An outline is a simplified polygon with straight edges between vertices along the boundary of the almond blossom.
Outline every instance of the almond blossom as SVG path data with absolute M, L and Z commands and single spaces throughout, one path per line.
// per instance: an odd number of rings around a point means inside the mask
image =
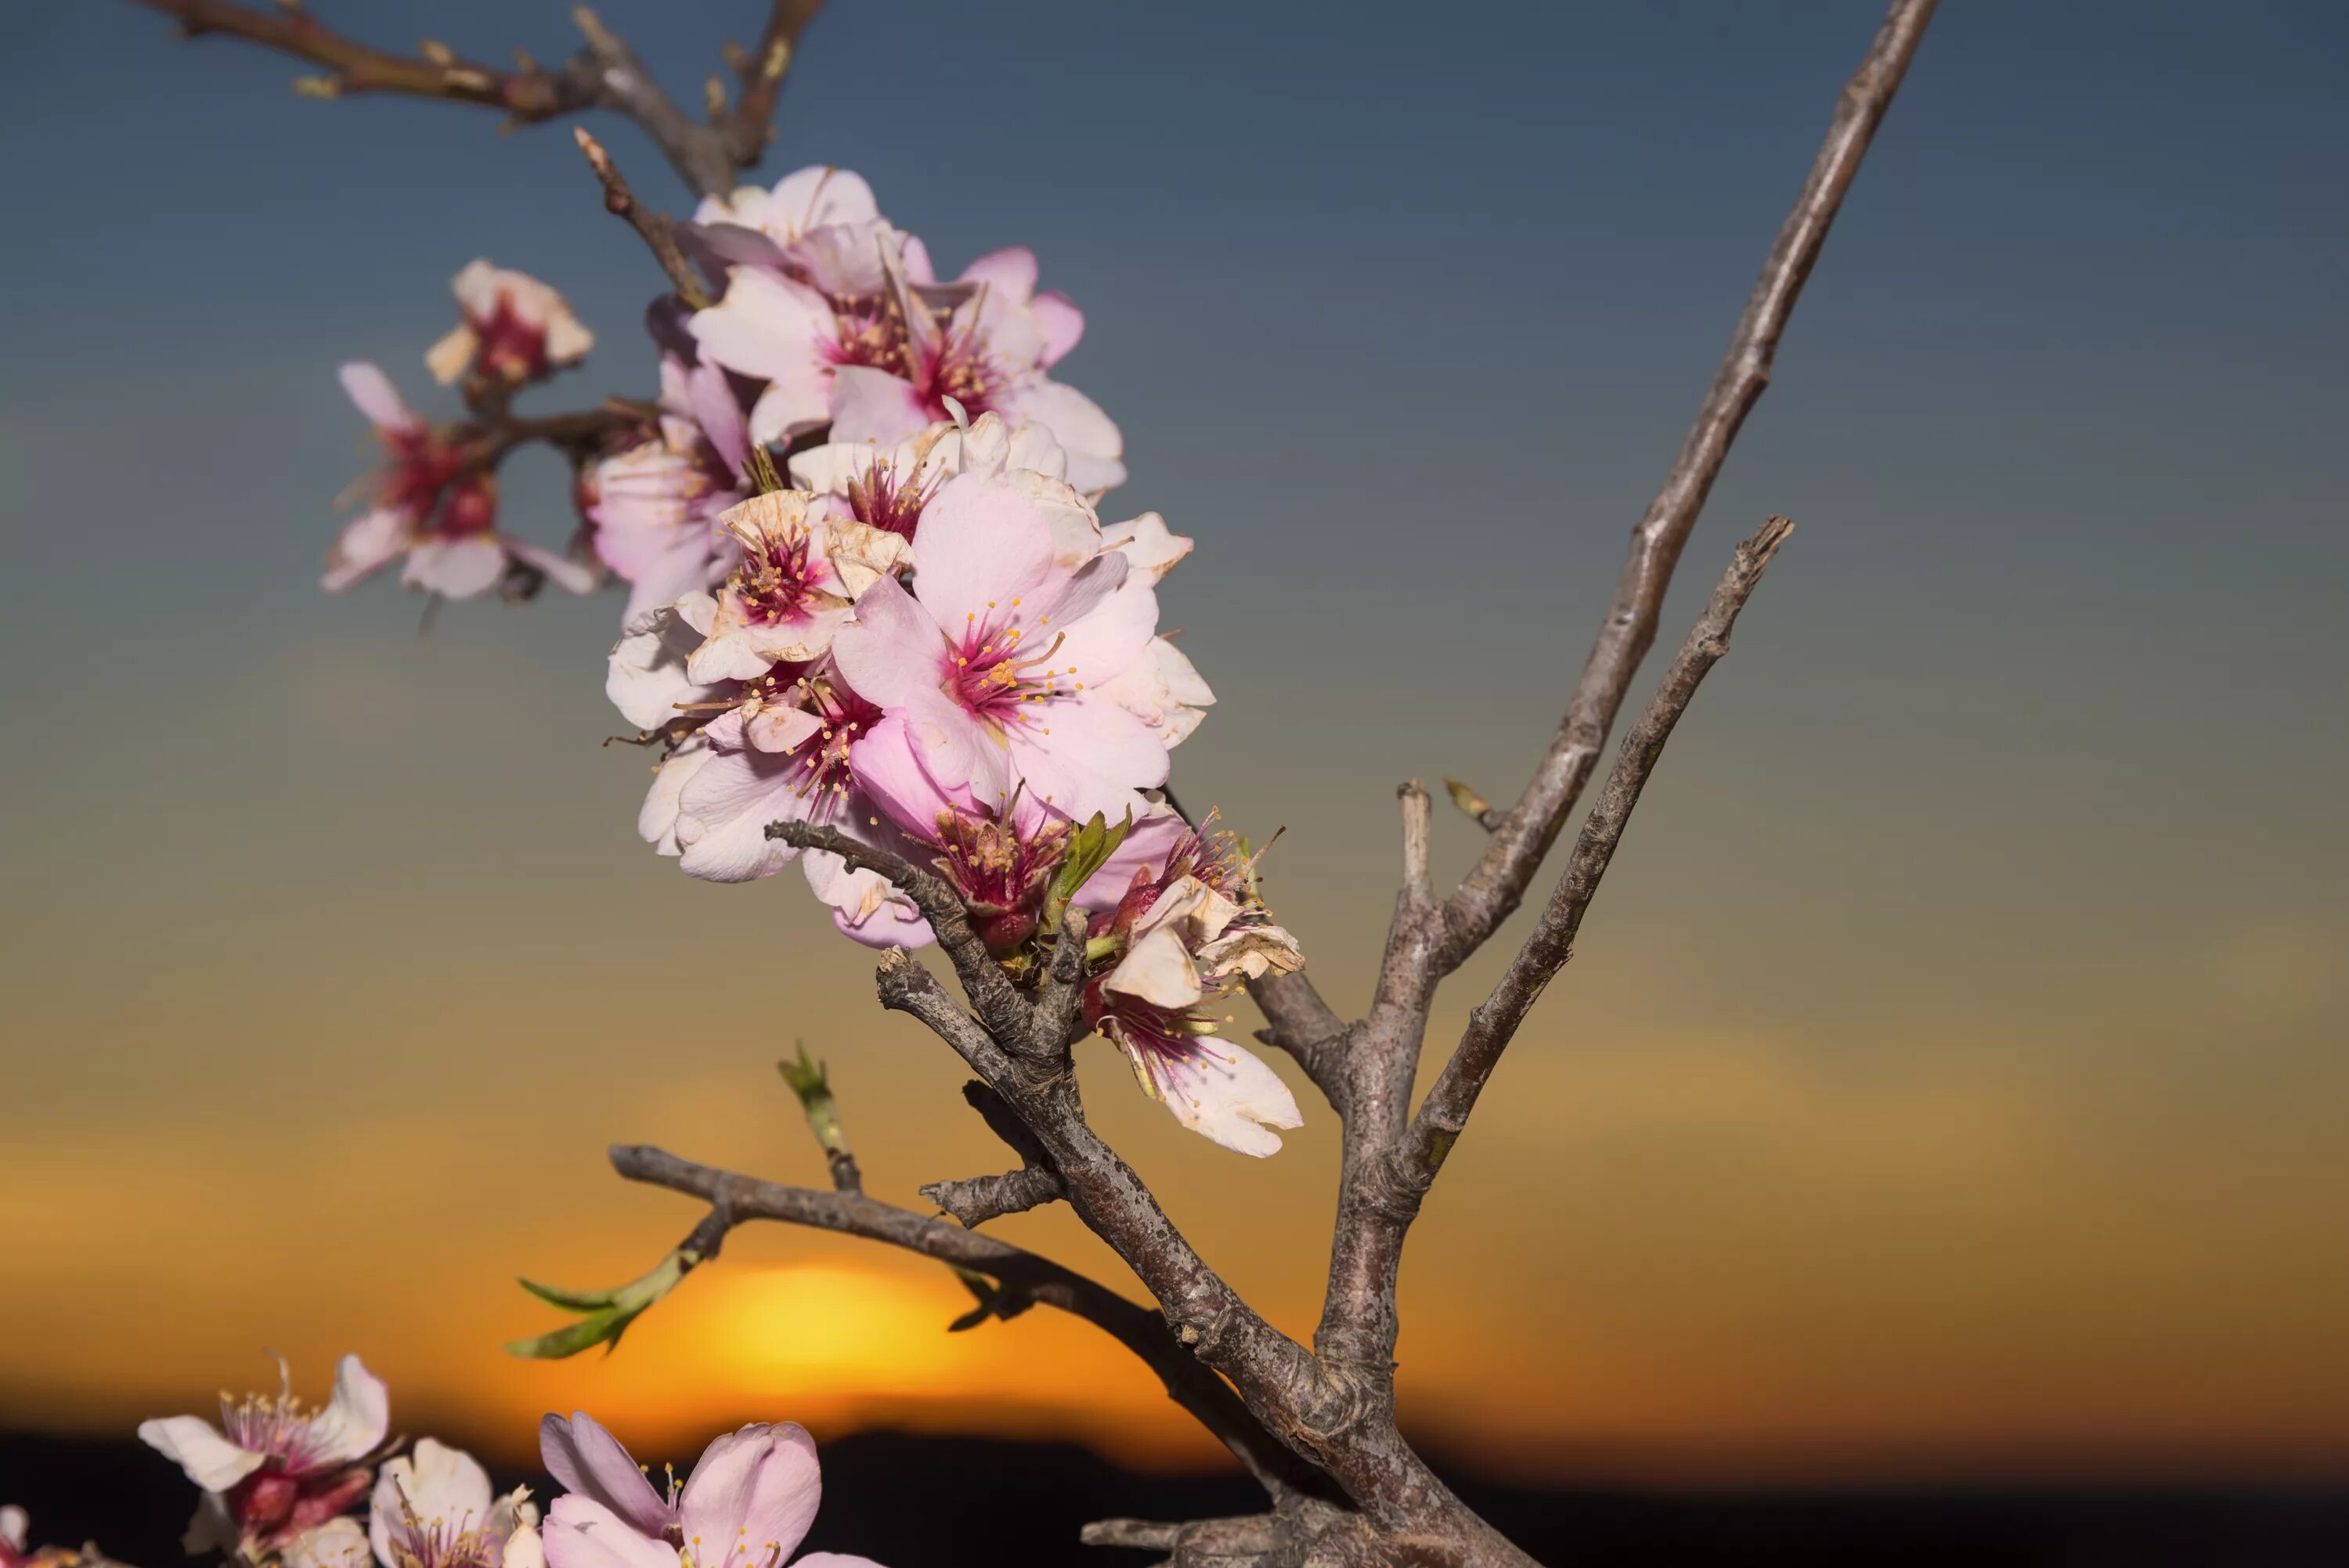
M 888 716 L 904 720 L 927 772 L 947 790 L 967 789 L 982 804 L 1000 809 L 1020 787 L 1069 817 L 1141 815 L 1138 791 L 1164 783 L 1168 770 L 1166 741 L 1107 687 L 1151 655 L 1158 607 L 1154 592 L 1119 551 L 1105 551 L 1072 569 L 1061 556 L 1045 511 L 1012 488 L 971 472 L 947 481 L 923 510 L 912 548 L 916 586 L 909 593 L 892 577 L 881 577 L 857 601 L 854 617 L 834 638 L 834 655 L 845 680 Z
M 386 1387 L 353 1355 L 339 1361 L 334 1392 L 326 1408 L 313 1410 L 294 1398 L 285 1365 L 280 1360 L 281 1389 L 275 1396 L 222 1397 L 219 1428 L 193 1415 L 147 1420 L 137 1429 L 140 1439 L 180 1464 L 189 1479 L 207 1494 L 187 1535 L 191 1553 L 214 1546 L 238 1547 L 251 1553 L 288 1544 L 314 1527 L 323 1525 L 367 1493 L 371 1477 L 366 1462 L 383 1444 L 389 1423 Z
M 738 546 L 740 561 L 715 595 L 693 595 L 678 600 L 679 613 L 704 632 L 704 641 L 688 659 L 687 673 L 695 682 L 754 679 L 779 664 L 808 665 L 826 654 L 854 600 L 881 576 L 895 570 L 908 559 L 908 547 L 898 536 L 847 519 L 828 519 L 813 510 L 815 498 L 805 491 L 781 490 L 753 496 L 726 511 L 720 521 Z
M 488 1476 L 480 1464 L 464 1452 L 427 1437 L 419 1440 L 411 1454 L 387 1460 L 373 1491 L 367 1538 L 381 1568 L 501 1568 L 508 1543 L 517 1532 L 536 1522 L 537 1511 L 523 1488 L 493 1499 Z
M 593 346 L 594 335 L 580 323 L 560 294 L 534 277 L 478 259 L 464 266 L 450 284 L 460 307 L 461 322 L 426 354 L 426 365 L 438 382 L 449 386 L 471 375 L 511 387 L 547 377 L 553 370 L 579 363 Z
M 706 253 L 722 263 L 761 267 L 812 287 L 831 299 L 848 300 L 877 294 L 884 284 L 883 250 L 893 239 L 868 183 L 852 171 L 813 165 L 788 174 L 771 190 L 743 185 L 725 198 L 706 198 L 698 210 L 691 237 Z
M 543 576 L 578 594 L 593 591 L 597 575 L 594 569 L 494 530 L 497 493 L 493 475 L 475 468 L 463 444 L 437 430 L 410 409 L 378 366 L 357 361 L 340 367 L 344 390 L 374 428 L 386 455 L 374 478 L 375 503 L 346 527 L 330 553 L 321 586 L 339 593 L 404 556 L 403 582 L 450 599 L 471 598 L 497 585 L 516 567 Z
M 703 203 L 690 236 L 707 261 L 726 268 L 726 289 L 718 303 L 695 314 L 689 327 L 710 359 L 766 384 L 750 415 L 750 436 L 764 444 L 831 427 L 831 440 L 888 446 L 908 439 L 957 408 L 969 417 L 995 410 L 1009 423 L 1048 428 L 1069 453 L 1070 478 L 1081 490 L 1102 490 L 1123 481 L 1123 436 L 1097 404 L 1047 374 L 1082 337 L 1083 315 L 1063 294 L 1039 291 L 1034 253 L 1014 246 L 981 256 L 951 283 L 938 283 L 925 247 L 882 219 L 868 184 L 848 171 L 812 167 L 789 175 L 770 192 L 750 186 Z
M 657 1490 L 618 1440 L 582 1411 L 566 1420 L 550 1413 L 541 1424 L 541 1460 L 566 1491 L 554 1500 L 539 1542 L 550 1568 L 776 1568 L 790 1560 L 806 1568 L 880 1568 L 869 1559 L 828 1552 L 791 1557 L 814 1521 L 821 1497 L 821 1476 L 812 1439 L 796 1423 L 749 1424 L 711 1442 L 681 1485 L 672 1478 L 666 1493 Z
M 735 542 L 718 520 L 749 494 L 750 445 L 745 419 L 720 368 L 671 354 L 663 356 L 657 432 L 650 438 L 591 464 L 583 474 L 583 511 L 594 527 L 594 549 L 603 562 L 631 587 L 624 622 L 688 592 L 707 590 L 722 582 L 735 561 Z
M 21 1568 L 36 1555 L 28 1546 L 29 1519 L 26 1511 L 19 1505 L 0 1506 L 0 1568 Z
M 1294 1097 L 1277 1074 L 1252 1053 L 1216 1034 L 1216 1020 L 1199 1010 L 1202 1003 L 1236 988 L 1242 979 L 1295 971 L 1303 962 L 1293 937 L 1272 922 L 1258 892 L 1256 861 L 1228 832 L 1209 832 L 1210 822 L 1182 836 L 1157 872 L 1139 874 L 1119 904 L 1108 935 L 1123 948 L 1115 965 L 1090 981 L 1081 999 L 1085 1021 L 1125 1049 L 1145 1090 L 1164 1102 L 1178 1122 L 1228 1148 L 1262 1158 L 1282 1146 L 1274 1130 L 1302 1125 Z
M 936 285 L 920 275 L 893 275 L 893 303 L 877 320 L 901 335 L 878 338 L 874 351 L 840 362 L 830 388 L 833 437 L 838 440 L 887 442 L 902 440 L 948 414 L 950 400 L 972 416 L 996 411 L 1012 424 L 1035 423 L 1050 431 L 1068 454 L 1069 478 L 1082 491 L 1106 490 L 1124 481 L 1123 435 L 1093 400 L 1046 373 L 1081 339 L 1084 316 L 1063 294 L 1036 291 L 1039 270 L 1035 254 L 1025 247 L 1009 247 L 979 257 L 950 285 Z

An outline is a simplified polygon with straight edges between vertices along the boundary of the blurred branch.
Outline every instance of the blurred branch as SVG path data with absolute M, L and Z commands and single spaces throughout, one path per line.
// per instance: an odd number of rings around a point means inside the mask
M 229 36 L 323 67 L 324 74 L 295 78 L 296 91 L 318 98 L 382 93 L 471 104 L 504 111 L 508 124 L 533 124 L 596 108 L 620 113 L 641 127 L 698 196 L 722 196 L 733 188 L 737 171 L 760 161 L 777 98 L 802 32 L 822 7 L 823 0 L 777 0 L 770 8 L 758 53 L 741 63 L 742 94 L 736 109 L 702 125 L 687 116 L 657 83 L 630 47 L 583 5 L 572 12 L 585 41 L 560 67 L 548 70 L 518 50 L 516 67 L 505 70 L 460 57 L 445 46 L 428 40 L 413 57 L 367 46 L 325 26 L 300 4 L 249 5 L 229 0 L 138 0 L 178 21 L 184 36 Z
M 712 302 L 700 278 L 688 263 L 677 244 L 671 222 L 666 214 L 647 208 L 636 196 L 601 144 L 583 127 L 574 127 L 574 139 L 604 190 L 606 210 L 626 221 L 645 241 L 671 283 L 679 300 L 690 309 L 706 309 Z

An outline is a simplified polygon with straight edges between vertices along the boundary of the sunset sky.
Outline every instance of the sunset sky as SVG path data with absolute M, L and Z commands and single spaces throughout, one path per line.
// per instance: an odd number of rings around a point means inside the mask
M 2085 7 L 1982 1 L 1944 9 L 1854 191 L 1666 613 L 1675 640 L 1736 539 L 1774 511 L 1800 526 L 1672 744 L 1587 927 L 1445 1168 L 1404 1261 L 1405 1421 L 1465 1462 L 1523 1479 L 2112 1474 L 2349 1475 L 2348 751 L 2342 623 L 2349 12 L 2312 3 Z M 795 877 L 740 889 L 692 883 L 633 837 L 646 769 L 600 695 L 618 601 L 452 605 L 420 639 L 418 601 L 382 583 L 339 601 L 315 589 L 337 495 L 368 458 L 334 366 L 373 356 L 439 415 L 419 356 L 450 322 L 447 277 L 481 254 L 562 287 L 601 339 L 586 370 L 535 396 L 544 410 L 651 385 L 639 314 L 659 280 L 556 128 L 501 137 L 477 110 L 291 96 L 294 64 L 220 40 L 188 46 L 129 5 L 46 3 L 3 21 L 8 239 L 0 247 L 0 581 L 7 583 L 0 1110 L 0 1427 L 116 1431 L 267 1378 L 277 1349 L 315 1392 L 347 1349 L 390 1379 L 396 1424 L 523 1452 L 539 1411 L 585 1406 L 659 1449 L 745 1418 L 1075 1436 L 1136 1463 L 1213 1461 L 1151 1377 L 1089 1328 L 1045 1311 L 947 1337 L 964 1290 L 936 1264 L 780 1226 L 745 1230 L 608 1357 L 529 1365 L 498 1347 L 557 1321 L 512 1280 L 611 1284 L 652 1264 L 698 1211 L 608 1172 L 614 1140 L 813 1184 L 823 1168 L 771 1066 L 798 1039 L 829 1061 L 870 1187 L 889 1199 L 1006 1160 L 958 1097 L 959 1064 L 912 1021 L 875 1011 L 865 955 L 833 936 Z M 768 167 L 851 166 L 946 264 L 1023 242 L 1090 319 L 1065 372 L 1123 424 L 1133 477 L 1108 511 L 1160 510 L 1199 546 L 1161 600 L 1222 702 L 1175 762 L 1182 797 L 1257 835 L 1286 823 L 1268 891 L 1331 997 L 1359 1009 L 1393 887 L 1393 784 L 1451 774 L 1511 795 L 1550 733 L 1620 562 L 1879 6 L 1875 0 L 1588 6 L 1304 7 L 838 0 L 809 34 Z M 1080 1048 L 1087 1104 L 1205 1254 L 1289 1333 L 1310 1333 L 1325 1261 L 1338 1130 L 1298 1078 L 1308 1125 L 1261 1163 L 1184 1133 L 1099 1041 Z M 383 44 L 559 57 L 568 23 L 554 0 L 317 7 Z M 599 5 L 686 98 L 757 5 Z M 510 468 L 506 518 L 548 545 L 570 526 L 557 465 L 538 454 Z M 1000 1231 L 1140 1294 L 1061 1209 Z M 592 121 L 647 196 L 684 199 L 631 128 Z M 1444 990 L 1438 1052 L 1502 962 L 1490 952 Z M 1461 870 L 1479 835 L 1447 812 L 1437 850 Z

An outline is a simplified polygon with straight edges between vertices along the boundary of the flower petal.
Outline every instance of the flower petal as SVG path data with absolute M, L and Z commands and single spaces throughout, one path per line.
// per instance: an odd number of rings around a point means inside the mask
M 865 366 L 842 366 L 833 373 L 828 407 L 833 441 L 888 446 L 907 439 L 932 423 L 932 413 L 910 381 L 876 367 Z
M 1009 487 L 974 474 L 963 474 L 947 482 L 923 511 L 913 542 L 917 595 L 936 624 L 950 634 L 957 634 L 970 618 L 986 618 L 992 608 L 999 620 L 1012 600 L 1036 594 L 1060 574 L 1050 524 L 1041 509 Z
M 1273 1070 L 1249 1052 L 1218 1037 L 1199 1037 L 1193 1055 L 1154 1058 L 1151 1067 L 1169 1110 L 1181 1124 L 1226 1148 L 1261 1158 L 1278 1151 L 1282 1142 L 1271 1129 L 1291 1129 L 1303 1125 L 1293 1094 Z
M 411 548 L 402 577 L 405 583 L 456 600 L 472 597 L 494 586 L 505 575 L 506 553 L 493 535 L 478 534 L 453 541 L 429 540 Z
M 1163 925 L 1142 935 L 1100 984 L 1102 991 L 1131 995 L 1162 1008 L 1179 1011 L 1198 1003 L 1204 996 L 1203 983 L 1189 952 L 1174 925 Z
M 1024 306 L 1034 294 L 1039 276 L 1039 263 L 1033 251 L 1021 245 L 1002 248 L 978 257 L 962 271 L 960 281 L 981 284 L 1001 298 Z
M 499 540 L 510 556 L 539 572 L 551 581 L 575 595 L 585 595 L 594 592 L 600 584 L 601 573 L 594 565 L 575 561 L 525 541 L 502 534 Z
M 305 1531 L 281 1549 L 278 1560 L 283 1568 L 366 1568 L 369 1553 L 369 1536 L 354 1519 L 337 1518 L 319 1526 Z
M 423 422 L 409 408 L 386 374 L 372 362 L 348 362 L 340 366 L 338 374 L 343 387 L 362 414 L 377 428 L 405 430 L 419 427 Z
M 1036 294 L 1030 303 L 1030 311 L 1045 340 L 1037 362 L 1040 367 L 1049 367 L 1073 350 L 1081 339 L 1085 325 L 1084 314 L 1065 295 L 1056 291 L 1046 291 Z
M 714 1440 L 699 1458 L 679 1500 L 680 1524 L 687 1542 L 710 1542 L 709 1562 L 734 1550 L 738 1542 L 748 1542 L 747 1555 L 760 1562 L 782 1562 L 795 1550 L 817 1513 L 822 1482 L 812 1439 L 796 1423 L 750 1424 Z
M 411 1455 L 397 1456 L 384 1462 L 371 1495 L 367 1537 L 380 1563 L 398 1565 L 393 1539 L 396 1531 L 404 1534 L 410 1516 L 422 1527 L 442 1527 L 450 1537 L 489 1524 L 492 1506 L 491 1483 L 485 1470 L 469 1454 L 428 1437 L 418 1440 Z
M 555 1499 L 540 1534 L 541 1550 L 548 1568 L 680 1568 L 681 1553 L 660 1538 L 658 1529 L 646 1532 L 593 1498 L 575 1493 Z
M 179 1464 L 191 1482 L 206 1492 L 224 1492 L 264 1464 L 266 1456 L 248 1451 L 233 1443 L 209 1423 L 192 1415 L 143 1421 L 137 1429 L 140 1439 Z
M 582 1410 L 566 1421 L 550 1412 L 541 1423 L 541 1456 L 548 1470 L 574 1497 L 557 1501 L 554 1517 L 562 1520 L 564 1502 L 584 1501 L 608 1514 L 613 1523 L 657 1541 L 674 1515 L 618 1439 Z M 548 1555 L 555 1568 L 573 1568 L 556 1556 L 551 1534 Z
M 404 552 L 410 543 L 407 514 L 394 508 L 378 508 L 356 517 L 343 529 L 329 554 L 320 584 L 326 592 L 340 592 L 368 577 Z
M 367 1369 L 356 1355 L 345 1355 L 338 1362 L 335 1388 L 327 1407 L 312 1421 L 311 1433 L 313 1450 L 325 1464 L 349 1464 L 362 1459 L 381 1445 L 388 1429 L 388 1393 L 383 1381 Z
M 1020 387 L 999 405 L 1015 417 L 1033 420 L 1046 427 L 1068 455 L 1068 481 L 1088 493 L 1123 484 L 1127 473 L 1122 460 L 1123 438 L 1118 427 L 1092 399 L 1070 386 L 1040 378 Z
M 856 603 L 852 620 L 839 630 L 833 644 L 833 656 L 849 685 L 868 701 L 885 708 L 905 707 L 938 695 L 943 676 L 942 629 L 926 606 L 906 593 L 891 576 L 876 580 Z
M 708 764 L 696 771 L 679 796 L 677 837 L 683 851 L 679 868 L 698 879 L 724 882 L 749 882 L 777 873 L 800 852 L 793 845 L 766 838 L 766 826 L 778 820 L 804 820 L 812 805 L 802 780 L 804 771 L 800 757 L 745 748 L 716 750 Z

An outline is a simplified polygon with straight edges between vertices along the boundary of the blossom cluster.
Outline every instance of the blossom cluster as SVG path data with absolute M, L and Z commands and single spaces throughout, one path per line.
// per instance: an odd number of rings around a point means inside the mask
M 250 1568 L 880 1568 L 866 1558 L 823 1553 L 792 1558 L 818 1511 L 822 1483 L 812 1439 L 796 1423 L 749 1424 L 711 1442 L 687 1479 L 658 1491 L 619 1441 L 585 1412 L 543 1418 L 540 1434 L 541 1462 L 564 1490 L 542 1517 L 525 1487 L 495 1495 L 486 1470 L 468 1453 L 426 1437 L 403 1454 L 390 1451 L 387 1388 L 355 1356 L 342 1358 L 331 1402 L 316 1410 L 299 1404 L 284 1385 L 275 1396 L 223 1397 L 218 1425 L 190 1415 L 143 1422 L 140 1438 L 178 1464 L 203 1496 L 183 1543 L 191 1555 L 219 1552 Z M 0 1568 L 50 1560 L 25 1550 L 26 1520 L 21 1508 L 0 1509 Z
M 607 573 L 628 590 L 605 692 L 659 760 L 637 820 L 641 837 L 694 877 L 720 883 L 763 880 L 794 862 L 841 932 L 872 946 L 919 946 L 934 935 L 910 896 L 876 872 L 771 835 L 775 823 L 805 823 L 939 870 L 961 894 L 1000 963 L 1028 984 L 1071 906 L 1090 917 L 1085 1019 L 1127 1051 L 1143 1085 L 1186 1125 L 1235 1150 L 1268 1154 L 1298 1109 L 1275 1073 L 1217 1034 L 1212 1002 L 1245 979 L 1302 962 L 1268 914 L 1246 846 L 1184 820 L 1164 795 L 1173 752 L 1200 724 L 1216 694 L 1160 624 L 1159 587 L 1193 547 L 1153 511 L 1105 522 L 1104 497 L 1125 478 L 1123 433 L 1106 413 L 1054 373 L 1083 335 L 1084 315 L 1065 295 L 1041 289 L 1032 252 L 999 249 L 942 281 L 922 240 L 885 219 L 867 182 L 844 170 L 813 168 L 705 203 L 677 237 L 710 283 L 699 309 L 666 296 L 647 316 L 661 366 L 658 399 L 577 454 L 583 540 L 563 559 L 494 532 L 477 426 L 450 436 L 416 420 L 373 367 L 348 367 L 345 379 L 388 449 L 377 507 L 345 534 L 329 586 L 404 553 L 409 582 L 456 597 L 523 571 L 579 588 Z M 584 351 L 588 336 L 546 285 L 478 263 L 457 279 L 464 322 L 428 358 L 480 414 Z

